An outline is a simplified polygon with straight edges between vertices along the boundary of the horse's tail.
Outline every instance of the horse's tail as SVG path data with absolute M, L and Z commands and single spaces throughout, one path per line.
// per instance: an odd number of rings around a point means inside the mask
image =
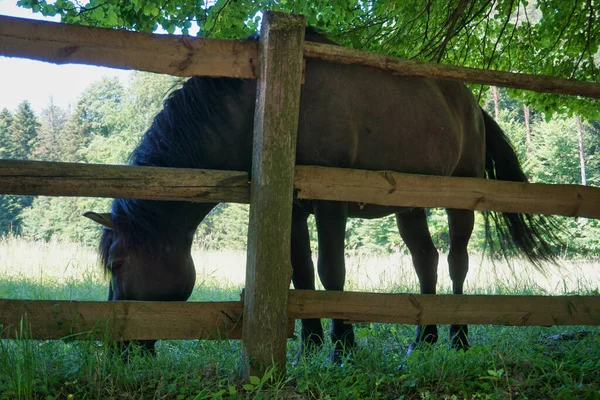
M 516 213 L 484 212 L 486 237 L 486 244 L 494 254 L 498 251 L 505 257 L 516 252 L 524 256 L 541 270 L 543 261 L 556 263 L 558 251 L 565 246 L 557 235 L 558 225 L 552 216 Z M 490 179 L 521 182 L 527 182 L 528 180 L 522 169 L 516 154 L 506 135 L 492 117 L 482 110 L 484 120 L 486 136 L 486 177 Z M 492 223 L 496 229 L 491 229 Z

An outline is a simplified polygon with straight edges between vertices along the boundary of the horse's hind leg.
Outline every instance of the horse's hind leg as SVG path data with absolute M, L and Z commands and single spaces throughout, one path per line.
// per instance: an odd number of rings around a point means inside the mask
M 415 209 L 405 212 L 397 213 L 396 218 L 399 231 L 402 238 L 410 251 L 415 269 L 419 280 L 421 294 L 435 294 L 437 281 L 437 268 L 439 257 L 438 252 L 433 243 L 428 228 L 426 216 L 424 209 Z M 410 354 L 420 342 L 433 343 L 437 342 L 438 334 L 436 325 L 417 326 L 417 333 L 415 341 L 410 346 L 408 352 Z
M 347 215 L 347 203 L 328 201 L 314 201 L 313 205 L 318 235 L 319 254 L 318 259 L 318 271 L 321 282 L 326 290 L 332 290 L 343 291 L 345 281 L 345 266 L 344 253 L 345 231 Z M 333 319 L 332 324 L 331 340 L 335 345 L 333 356 L 334 361 L 339 361 L 343 354 L 352 350 L 355 344 L 355 339 L 352 326 L 339 319 Z
M 292 281 L 296 289 L 315 290 L 315 280 L 314 267 L 311 256 L 310 241 L 307 222 L 308 214 L 301 206 L 295 204 L 293 208 L 292 217 L 291 246 Z M 323 342 L 323 331 L 320 319 L 302 319 L 302 329 L 301 334 L 303 350 L 310 350 L 320 346 Z
M 450 248 L 448 256 L 449 271 L 453 287 L 453 294 L 463 294 L 463 286 L 467 275 L 469 263 L 467 248 L 474 226 L 474 212 L 471 210 L 447 209 L 449 225 Z M 468 329 L 467 325 L 450 325 L 450 335 L 453 347 L 459 349 L 468 349 Z

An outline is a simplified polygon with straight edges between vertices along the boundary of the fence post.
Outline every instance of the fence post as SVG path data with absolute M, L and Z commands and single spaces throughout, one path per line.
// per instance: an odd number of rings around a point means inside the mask
M 262 375 L 268 366 L 275 364 L 279 373 L 285 374 L 286 346 L 288 319 L 288 294 L 291 278 L 291 265 L 290 244 L 294 173 L 299 109 L 305 23 L 304 17 L 274 12 L 265 12 L 263 19 L 259 44 L 259 65 L 254 130 L 246 279 L 244 301 L 242 347 L 245 377 Z

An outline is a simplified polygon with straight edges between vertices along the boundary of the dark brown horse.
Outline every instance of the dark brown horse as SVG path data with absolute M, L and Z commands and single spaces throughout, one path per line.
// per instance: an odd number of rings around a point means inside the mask
M 480 107 L 468 89 L 461 83 L 394 76 L 366 67 L 307 60 L 305 82 L 302 86 L 297 151 L 297 164 L 376 170 L 389 170 L 418 174 L 470 177 L 526 181 L 513 149 L 499 127 Z M 106 226 L 101 238 L 100 251 L 105 268 L 112 274 L 108 300 L 187 300 L 195 284 L 195 268 L 190 254 L 193 236 L 198 225 L 216 204 L 166 202 L 114 199 L 111 215 L 87 213 L 88 217 Z M 250 171 L 256 82 L 252 80 L 194 77 L 169 97 L 129 159 L 132 165 Z M 343 290 L 345 281 L 344 244 L 347 217 L 375 218 L 395 213 L 400 234 L 411 253 L 422 293 L 436 293 L 438 252 L 432 243 L 424 210 L 326 201 L 297 201 L 293 208 L 291 255 L 294 287 L 298 289 L 315 289 L 315 278 L 306 219 L 311 212 L 315 215 L 319 248 L 317 271 L 325 290 Z M 535 263 L 553 258 L 553 254 L 546 238 L 553 238 L 544 218 L 518 214 L 498 214 L 491 220 L 497 224 L 501 246 L 511 245 Z M 474 211 L 448 209 L 450 247 L 448 259 L 454 294 L 461 294 L 468 267 L 467 245 L 474 225 Z M 337 352 L 355 345 L 352 326 L 334 319 L 331 335 Z M 322 344 L 323 332 L 320 320 L 304 320 L 302 327 L 303 344 Z M 452 325 L 450 331 L 454 347 L 467 347 L 467 326 Z M 421 341 L 434 342 L 437 338 L 437 326 L 420 326 L 412 348 Z M 326 40 L 311 32 L 307 32 L 307 40 Z

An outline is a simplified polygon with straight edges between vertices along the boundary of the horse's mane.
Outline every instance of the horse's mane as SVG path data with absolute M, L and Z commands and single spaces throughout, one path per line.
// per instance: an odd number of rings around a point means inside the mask
M 192 77 L 178 89 L 172 92 L 164 102 L 162 110 L 156 115 L 150 127 L 143 135 L 139 143 L 129 157 L 129 165 L 182 168 L 205 168 L 212 165 L 214 149 L 222 134 L 227 132 L 227 103 L 239 97 L 242 80 L 227 78 Z M 112 211 L 114 229 L 125 242 L 129 249 L 149 250 L 157 248 L 156 244 L 158 240 L 162 240 L 170 218 L 180 205 L 180 202 L 127 199 L 114 199 L 112 206 Z M 106 246 L 106 240 L 101 240 L 101 246 Z
M 156 115 L 150 127 L 143 135 L 139 143 L 129 157 L 129 165 L 183 168 L 210 168 L 213 164 L 216 146 L 222 139 L 222 135 L 228 132 L 229 119 L 227 104 L 240 98 L 243 80 L 231 78 L 193 77 L 183 83 L 181 87 L 170 94 L 164 102 L 162 110 Z M 157 243 L 166 239 L 165 231 L 169 229 L 170 218 L 182 204 L 178 202 L 125 199 L 115 199 L 112 204 L 112 211 L 114 231 L 104 230 L 101 238 L 99 252 L 104 265 L 108 268 L 107 264 L 108 250 L 116 232 L 130 250 L 149 251 L 158 249 Z M 306 28 L 306 40 L 331 44 L 335 44 L 315 28 Z M 258 40 L 258 35 L 252 35 L 247 39 Z

